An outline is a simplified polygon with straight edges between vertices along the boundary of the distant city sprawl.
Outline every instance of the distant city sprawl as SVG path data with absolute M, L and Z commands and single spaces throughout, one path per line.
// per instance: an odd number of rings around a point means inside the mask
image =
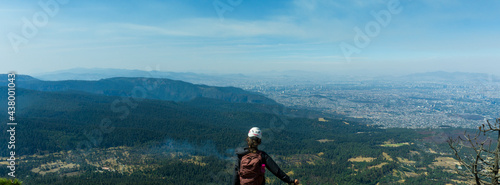
M 276 85 L 264 84 L 244 87 L 249 90 L 262 93 L 282 104 L 293 107 L 314 108 L 327 112 L 345 115 L 349 117 L 369 119 L 375 124 L 386 127 L 421 128 L 456 127 L 475 128 L 486 122 L 483 120 L 498 117 L 500 112 L 500 97 L 498 93 L 500 89 L 498 83 L 493 81 L 414 81 L 410 82 L 398 80 L 352 80 L 343 82 L 338 81 L 330 83 L 290 84 Z

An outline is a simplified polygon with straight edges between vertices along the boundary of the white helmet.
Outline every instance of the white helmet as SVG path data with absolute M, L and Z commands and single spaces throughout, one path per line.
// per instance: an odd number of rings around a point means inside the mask
M 248 133 L 248 137 L 256 137 L 260 139 L 262 138 L 262 134 L 260 128 L 256 127 L 253 127 L 253 129 L 252 127 Z

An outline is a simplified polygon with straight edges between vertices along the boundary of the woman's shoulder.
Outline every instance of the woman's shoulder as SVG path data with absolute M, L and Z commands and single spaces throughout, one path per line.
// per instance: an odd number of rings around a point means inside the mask
M 265 151 L 259 150 L 259 152 L 260 152 L 262 156 L 268 156 L 268 155 Z

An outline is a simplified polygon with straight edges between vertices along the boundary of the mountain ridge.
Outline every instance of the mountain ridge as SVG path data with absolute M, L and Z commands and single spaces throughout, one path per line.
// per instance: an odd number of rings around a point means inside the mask
M 258 93 L 246 91 L 240 88 L 232 87 L 219 87 L 204 85 L 198 85 L 178 80 L 174 80 L 163 78 L 125 77 L 116 77 L 94 81 L 88 80 L 42 81 L 27 75 L 16 75 L 16 87 L 40 91 L 79 91 L 110 96 L 132 96 L 142 98 L 175 101 L 188 101 L 200 97 L 217 99 L 230 102 L 241 103 L 249 103 L 278 104 L 273 100 L 268 98 Z M 4 73 L 0 82 L 7 87 L 7 78 Z
M 183 81 L 192 82 L 209 81 L 228 80 L 228 78 L 237 77 L 246 77 L 242 74 L 228 75 L 212 75 L 202 74 L 190 72 L 174 72 L 154 70 L 140 70 L 105 68 L 74 68 L 72 69 L 63 70 L 31 75 L 39 79 L 49 81 L 74 80 L 97 80 L 118 77 L 135 77 L 158 78 L 164 78 Z

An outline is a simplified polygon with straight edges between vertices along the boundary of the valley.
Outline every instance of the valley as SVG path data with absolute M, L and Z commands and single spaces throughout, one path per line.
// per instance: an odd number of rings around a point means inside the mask
M 130 94 L 101 93 L 113 91 L 111 86 L 99 86 L 91 91 L 83 92 L 77 89 L 84 86 L 73 80 L 70 85 L 59 82 L 58 88 L 52 88 L 50 84 L 29 84 L 30 89 L 19 87 L 17 91 L 19 102 L 18 117 L 23 119 L 18 125 L 16 146 L 23 146 L 18 149 L 19 179 L 29 184 L 90 184 L 98 182 L 104 184 L 135 184 L 139 181 L 143 184 L 229 184 L 235 158 L 233 149 L 245 146 L 245 134 L 250 127 L 257 126 L 263 130 L 263 142 L 259 148 L 270 154 L 284 171 L 306 184 L 374 184 L 413 183 L 438 184 L 445 182 L 451 184 L 467 183 L 454 172 L 459 167 L 446 142 L 446 138 L 460 136 L 466 128 L 449 128 L 433 129 L 381 128 L 364 119 L 356 119 L 320 111 L 286 107 L 276 103 L 256 102 L 245 102 L 232 98 L 194 97 L 190 99 L 166 100 L 154 94 L 159 90 L 164 91 L 165 85 L 151 92 L 154 98 L 136 99 Z M 236 89 L 240 97 L 251 96 L 262 99 L 261 95 Z M 113 109 L 114 101 L 128 107 L 127 113 Z M 271 174 L 267 173 L 268 184 L 281 184 Z M 0 148 L 4 161 L 8 157 L 4 148 Z M 5 103 L 5 95 L 0 95 L 0 103 Z M 37 82 L 27 77 L 27 84 Z M 171 94 L 173 99 L 183 94 Z M 0 173 L 7 174 L 5 166 Z M 6 132 L 0 136 L 6 139 Z M 8 165 L 2 161 L 1 166 Z

